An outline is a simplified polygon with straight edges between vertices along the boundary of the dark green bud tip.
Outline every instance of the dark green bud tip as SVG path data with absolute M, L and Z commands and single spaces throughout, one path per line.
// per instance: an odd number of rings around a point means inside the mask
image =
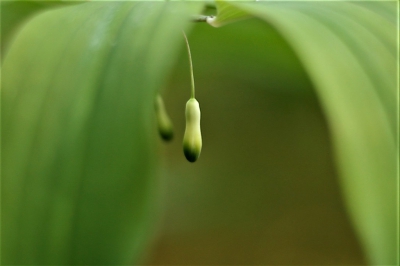
M 184 154 L 186 158 L 188 161 L 193 163 L 194 162 L 199 158 L 201 150 L 197 149 L 192 149 L 194 148 L 186 145 L 184 145 L 183 150 L 184 150 Z
M 161 137 L 164 141 L 171 141 L 173 138 L 174 135 L 173 132 L 172 128 L 171 130 L 161 130 L 159 127 L 159 133 Z
M 173 133 L 173 126 L 171 121 L 166 111 L 164 103 L 162 97 L 158 94 L 156 97 L 155 106 L 157 121 L 159 133 L 161 137 L 164 141 L 168 141 L 172 140 L 174 134 Z
M 190 162 L 195 162 L 199 157 L 201 152 L 202 144 L 202 139 L 200 127 L 200 117 L 201 115 L 198 101 L 193 98 L 187 102 L 185 116 L 186 114 L 186 127 L 183 142 L 183 148 L 186 159 Z

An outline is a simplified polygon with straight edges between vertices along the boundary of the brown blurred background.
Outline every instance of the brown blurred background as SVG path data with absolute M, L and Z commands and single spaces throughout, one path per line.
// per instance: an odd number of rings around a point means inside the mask
M 170 79 L 169 85 L 162 93 L 175 127 L 175 139 L 166 145 L 160 141 L 160 151 L 163 165 L 160 180 L 160 211 L 158 226 L 149 251 L 143 259 L 143 264 L 154 265 L 223 265 L 247 264 L 260 265 L 354 265 L 366 264 L 344 207 L 334 163 L 329 130 L 310 81 L 293 52 L 273 28 L 258 20 L 252 19 L 215 29 L 205 24 L 196 24 L 188 37 L 191 46 L 196 84 L 196 95 L 202 111 L 203 150 L 199 159 L 194 165 L 185 160 L 181 144 L 184 131 L 184 107 L 190 95 L 190 80 L 188 60 L 183 37 L 180 57 Z

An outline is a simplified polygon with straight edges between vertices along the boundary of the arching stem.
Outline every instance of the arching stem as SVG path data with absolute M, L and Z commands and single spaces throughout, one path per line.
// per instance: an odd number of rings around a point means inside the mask
M 191 98 L 195 98 L 195 85 L 194 80 L 193 67 L 191 55 L 189 43 L 186 35 L 184 31 L 182 31 L 183 34 L 185 39 L 188 52 L 189 61 L 190 65 L 191 81 Z

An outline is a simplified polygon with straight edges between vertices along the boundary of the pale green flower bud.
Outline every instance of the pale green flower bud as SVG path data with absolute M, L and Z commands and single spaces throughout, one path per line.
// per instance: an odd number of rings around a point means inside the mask
M 171 121 L 168 115 L 167 114 L 164 103 L 162 97 L 158 94 L 157 94 L 155 103 L 155 107 L 158 126 L 159 133 L 163 140 L 168 141 L 172 139 L 173 137 L 173 126 Z
M 186 109 L 185 113 L 186 117 L 186 127 L 184 136 L 183 141 L 183 148 L 186 159 L 190 162 L 195 162 L 200 155 L 202 146 L 202 140 L 200 126 L 200 117 L 201 115 L 198 101 L 192 97 L 186 104 Z

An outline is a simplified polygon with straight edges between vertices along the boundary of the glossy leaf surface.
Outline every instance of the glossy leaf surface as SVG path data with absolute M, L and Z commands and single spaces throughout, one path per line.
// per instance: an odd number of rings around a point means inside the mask
M 398 49 L 396 45 L 397 32 L 396 27 L 396 2 L 259 2 L 255 3 L 219 2 L 221 10 L 239 9 L 254 15 L 270 23 L 286 38 L 298 55 L 315 86 L 330 125 L 344 194 L 355 228 L 364 244 L 365 252 L 372 264 L 396 264 L 398 250 L 397 243 L 397 182 L 396 178 L 398 141 L 396 141 L 398 117 L 398 97 L 396 80 Z
M 189 20 L 190 11 L 185 4 L 174 4 L 149 2 L 93 2 L 46 12 L 34 18 L 17 36 L 5 59 L 2 71 L 2 252 L 2 264 L 129 264 L 135 262 L 146 246 L 152 219 L 152 193 L 155 169 L 154 138 L 156 130 L 154 118 L 154 99 L 156 91 L 163 81 L 173 61 L 177 48 L 184 44 L 181 31 Z
M 32 17 L 40 12 L 50 8 L 59 7 L 82 3 L 79 1 L 16 1 L 9 0 L 0 2 L 1 8 L 1 47 L 2 59 L 9 46 L 11 41 L 20 28 Z

